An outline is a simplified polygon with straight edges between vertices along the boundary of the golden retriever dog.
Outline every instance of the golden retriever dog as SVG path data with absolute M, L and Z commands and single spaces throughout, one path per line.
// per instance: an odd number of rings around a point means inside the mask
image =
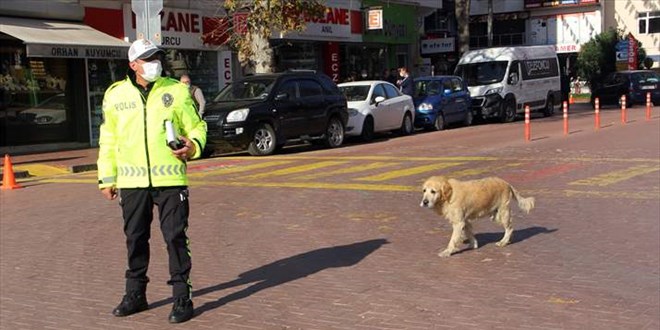
M 535 201 L 534 197 L 524 198 L 508 182 L 496 177 L 490 177 L 477 180 L 461 181 L 454 179 L 449 179 L 443 176 L 432 176 L 423 183 L 423 195 L 420 207 L 431 208 L 437 213 L 447 219 L 454 228 L 447 248 L 439 253 L 439 257 L 447 257 L 457 251 L 457 245 L 466 238 L 473 249 L 478 248 L 478 243 L 472 231 L 472 221 L 481 217 L 489 216 L 504 227 L 504 237 L 495 245 L 503 247 L 509 244 L 513 230 L 510 203 L 512 198 L 516 200 L 519 208 L 528 213 L 534 208 Z

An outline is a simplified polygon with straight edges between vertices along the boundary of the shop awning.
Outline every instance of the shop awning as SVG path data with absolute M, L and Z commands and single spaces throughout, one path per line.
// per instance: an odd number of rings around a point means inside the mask
M 0 17 L 0 32 L 21 40 L 26 44 L 28 57 L 54 57 L 77 58 L 117 58 L 126 59 L 129 43 L 94 29 L 84 24 L 80 23 L 5 17 Z

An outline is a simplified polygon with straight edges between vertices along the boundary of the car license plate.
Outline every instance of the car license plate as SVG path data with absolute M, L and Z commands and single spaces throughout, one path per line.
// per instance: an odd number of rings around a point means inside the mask
M 644 86 L 641 86 L 641 89 L 644 90 L 656 89 L 656 85 L 648 85 Z

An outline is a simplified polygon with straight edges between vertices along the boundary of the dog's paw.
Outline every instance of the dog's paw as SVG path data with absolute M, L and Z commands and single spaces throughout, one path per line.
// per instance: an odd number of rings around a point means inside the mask
M 452 251 L 448 249 L 443 250 L 442 252 L 438 253 L 438 256 L 441 257 L 449 257 L 452 253 Z
M 496 246 L 500 247 L 504 247 L 509 244 L 509 242 L 503 241 L 498 241 L 496 244 Z

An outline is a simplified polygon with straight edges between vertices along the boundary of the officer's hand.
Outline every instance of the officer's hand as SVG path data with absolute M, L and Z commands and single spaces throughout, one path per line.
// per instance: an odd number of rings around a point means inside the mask
M 109 187 L 101 189 L 101 191 L 104 197 L 109 200 L 113 200 L 116 199 L 117 195 L 117 189 L 114 187 Z
M 180 136 L 179 139 L 184 142 L 184 147 L 181 148 L 177 150 L 173 150 L 172 153 L 178 158 L 185 161 L 186 160 L 192 157 L 195 153 L 196 149 L 195 145 L 192 141 L 187 138 L 183 136 Z

